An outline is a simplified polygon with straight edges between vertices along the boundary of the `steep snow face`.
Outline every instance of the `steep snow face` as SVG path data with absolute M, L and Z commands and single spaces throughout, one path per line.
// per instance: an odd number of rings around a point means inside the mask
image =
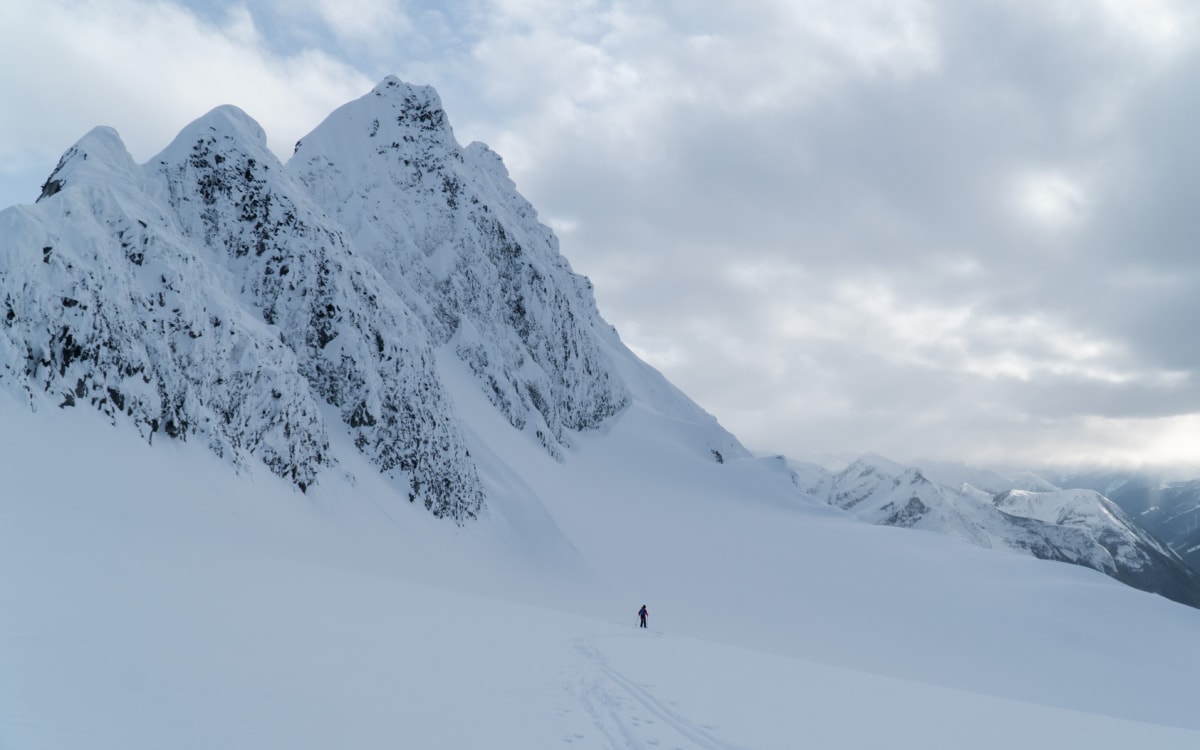
M 953 489 L 928 480 L 918 469 L 905 467 L 878 456 L 866 455 L 837 474 L 806 468 L 804 490 L 871 523 L 933 531 L 985 547 L 1018 550 L 1039 558 L 1071 563 L 1096 569 L 1137 588 L 1158 593 L 1181 602 L 1200 607 L 1200 579 L 1176 554 L 1145 532 L 1113 503 L 1092 490 L 1038 492 L 1011 490 L 992 497 L 968 484 Z
M 589 281 L 573 273 L 559 252 L 556 237 L 537 220 L 536 212 L 516 191 L 499 157 L 481 144 L 459 147 L 434 90 L 388 78 L 365 97 L 341 107 L 299 144 L 287 168 L 307 185 L 313 198 L 347 227 L 356 245 L 423 320 L 435 344 L 450 342 L 489 398 L 512 425 L 533 435 L 556 457 L 572 431 L 595 428 L 630 404 L 630 392 L 615 371 L 609 352 L 623 348 L 597 314 Z
M 419 321 L 373 268 L 355 255 L 339 227 L 325 218 L 266 148 L 261 128 L 237 108 L 221 107 L 187 127 L 172 144 L 144 168 L 135 165 L 113 130 L 96 129 L 70 150 L 49 179 L 37 206 L 11 209 L 0 215 L 0 228 L 8 246 L 0 258 L 0 288 L 4 306 L 0 340 L 4 382 L 35 401 L 45 393 L 61 406 L 90 403 L 114 419 L 130 419 L 149 440 L 157 434 L 205 440 L 214 451 L 242 463 L 253 455 L 303 490 L 332 462 L 323 405 L 330 404 L 353 435 L 355 445 L 401 488 L 436 514 L 462 520 L 479 512 L 483 492 L 437 377 L 432 349 Z

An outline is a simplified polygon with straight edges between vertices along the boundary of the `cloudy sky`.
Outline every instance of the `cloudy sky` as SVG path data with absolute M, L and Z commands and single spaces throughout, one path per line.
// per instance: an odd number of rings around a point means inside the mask
M 901 461 L 925 457 L 1020 465 L 1084 461 L 1200 464 L 1200 145 L 1200 9 L 1188 0 L 625 0 L 259 0 L 5 0 L 0 6 L 0 206 L 32 201 L 61 153 L 95 124 L 117 127 L 136 160 L 147 161 L 187 123 L 218 104 L 235 103 L 260 121 L 281 158 L 335 106 L 364 94 L 387 73 L 438 88 L 460 141 L 484 140 L 503 156 L 518 187 L 559 235 L 572 267 L 593 279 L 601 311 L 630 345 L 755 449 L 803 457 L 879 452 Z

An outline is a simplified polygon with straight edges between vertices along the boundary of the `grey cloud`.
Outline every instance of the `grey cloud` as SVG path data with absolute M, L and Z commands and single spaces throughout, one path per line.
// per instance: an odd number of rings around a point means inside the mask
M 1197 410 L 1196 388 L 1157 386 L 1155 370 L 1194 370 L 1198 347 L 1180 340 L 1181 322 L 1195 319 L 1191 282 L 1177 285 L 1173 292 L 1120 293 L 1129 277 L 1159 268 L 1170 275 L 1192 276 L 1190 256 L 1177 266 L 1179 233 L 1192 221 L 1182 199 L 1197 172 L 1162 155 L 1186 134 L 1174 131 L 1183 104 L 1169 97 L 1156 114 L 1138 106 L 1156 88 L 1185 91 L 1138 59 L 1139 48 L 1115 43 L 1110 26 L 1084 16 L 1069 20 L 1014 11 L 1012 4 L 938 5 L 941 69 L 903 79 L 853 76 L 832 90 L 764 110 L 740 112 L 694 104 L 660 112 L 653 149 L 629 148 L 650 158 L 623 161 L 620 143 L 598 143 L 587 130 L 561 132 L 515 172 L 540 207 L 580 220 L 564 250 L 592 270 L 621 327 L 643 336 L 652 329 L 688 353 L 663 366 L 711 408 L 757 421 L 748 431 L 786 441 L 789 433 L 818 432 L 836 449 L 863 447 L 894 433 L 894 448 L 912 441 L 954 449 L 963 430 L 1019 444 L 1058 430 L 1038 427 L 1043 421 L 1164 416 Z M 737 263 L 795 265 L 807 273 L 804 286 L 790 291 L 819 310 L 839 303 L 831 290 L 842 280 L 871 280 L 916 305 L 971 308 L 961 356 L 926 351 L 925 368 L 905 364 L 912 341 L 868 342 L 850 337 L 786 339 L 763 315 L 770 307 L 721 275 Z M 1011 195 L 1023 170 L 1076 175 L 1087 194 L 1081 226 L 1044 227 L 1018 216 Z M 1147 382 L 1112 383 L 1080 366 L 1070 377 L 1052 375 L 1056 367 L 1074 367 L 1065 348 L 1076 341 L 1108 345 L 1093 369 L 1152 378 Z M 1007 351 L 1036 364 L 1028 382 L 1007 374 L 964 373 L 961 359 L 998 357 Z M 1043 317 L 1051 330 L 1043 336 L 996 336 L 983 322 L 1021 315 Z M 1136 176 L 1145 184 L 1170 179 L 1138 213 L 1122 206 L 1126 180 Z M 755 357 L 783 362 L 775 375 L 740 376 Z M 804 408 L 809 402 L 843 404 L 839 413 Z M 1140 130 L 1168 129 L 1167 141 L 1129 133 Z M 764 391 L 785 408 L 754 408 Z M 1161 240 L 1167 243 L 1148 252 L 1140 244 Z
M 460 139 L 484 139 L 501 153 L 519 189 L 560 232 L 563 252 L 577 270 L 592 277 L 601 309 L 628 342 L 754 447 L 792 453 L 877 451 L 900 459 L 929 454 L 948 458 L 1077 456 L 1088 451 L 1135 450 L 1152 426 L 1124 438 L 1129 422 L 1200 412 L 1197 388 L 1200 254 L 1194 252 L 1200 155 L 1194 133 L 1200 72 L 1191 17 L 1165 42 L 1120 16 L 1113 3 L 906 2 L 763 2 L 754 3 L 597 3 L 589 14 L 507 12 L 504 3 L 404 3 L 407 21 L 390 49 L 346 46 L 311 12 L 269 3 L 253 11 L 269 53 L 290 61 L 309 48 L 375 78 L 391 71 L 438 87 Z M 254 101 L 237 101 L 244 109 L 260 117 Z

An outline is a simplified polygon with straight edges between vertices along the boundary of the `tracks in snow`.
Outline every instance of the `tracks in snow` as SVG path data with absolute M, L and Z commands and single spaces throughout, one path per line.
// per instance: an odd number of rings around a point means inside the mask
M 596 646 L 597 635 L 576 638 L 574 646 L 592 668 L 580 681 L 579 699 L 597 729 L 606 739 L 608 748 L 615 750 L 741 750 L 743 749 L 716 736 L 710 727 L 700 724 L 683 715 L 648 689 L 614 668 L 606 657 Z

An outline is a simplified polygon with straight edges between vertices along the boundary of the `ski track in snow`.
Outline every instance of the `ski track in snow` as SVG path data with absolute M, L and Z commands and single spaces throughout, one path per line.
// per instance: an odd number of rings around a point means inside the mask
M 574 640 L 574 647 L 593 671 L 579 680 L 578 699 L 611 750 L 633 750 L 667 748 L 671 750 L 745 750 L 714 735 L 711 727 L 700 724 L 681 714 L 645 687 L 613 667 L 608 659 L 596 645 L 598 635 L 585 635 Z

